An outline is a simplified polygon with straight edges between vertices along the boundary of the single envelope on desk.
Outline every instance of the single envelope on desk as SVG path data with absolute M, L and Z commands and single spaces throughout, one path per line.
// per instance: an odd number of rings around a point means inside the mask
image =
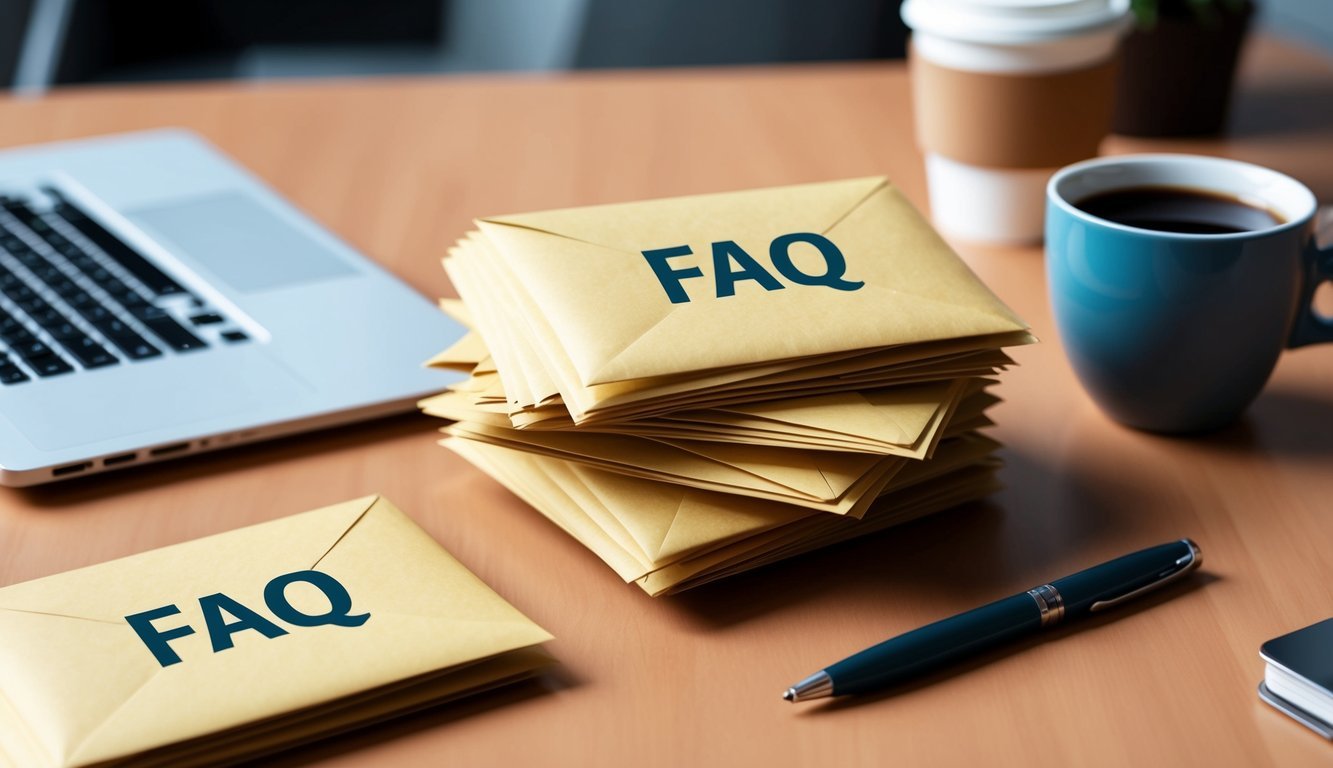
M 885 178 L 865 179 L 590 207 L 482 219 L 476 222 L 492 250 L 520 289 L 512 295 L 531 330 L 544 323 L 558 340 L 583 386 L 960 338 L 1026 331 L 1026 326 L 983 285 Z
M 0 589 L 0 754 L 18 766 L 200 765 L 251 757 L 526 676 L 551 660 L 538 646 L 551 636 L 489 589 L 400 511 L 380 497 L 369 497 Z

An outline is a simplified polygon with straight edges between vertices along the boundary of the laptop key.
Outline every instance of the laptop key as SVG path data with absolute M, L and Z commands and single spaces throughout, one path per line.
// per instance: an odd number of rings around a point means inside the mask
M 4 337 L 8 334 L 13 333 L 19 330 L 27 330 L 20 321 L 0 308 L 0 338 Z
M 149 305 L 148 301 L 137 292 L 127 287 L 125 291 L 119 293 L 111 292 L 111 296 L 122 305 L 128 309 L 132 310 Z
M 33 336 L 31 339 L 16 343 L 11 344 L 11 350 L 26 360 L 30 360 L 50 356 L 54 354 L 53 350 L 45 343 Z
M 7 385 L 28 381 L 30 378 L 23 370 L 6 359 L 0 363 L 0 384 Z
M 38 295 L 34 294 L 16 302 L 19 308 L 30 315 L 34 313 L 40 312 L 50 307 L 48 303 Z
M 133 360 L 141 360 L 161 356 L 161 351 L 135 334 L 136 341 L 125 339 L 112 339 L 122 351 L 126 355 Z
M 224 318 L 220 315 L 216 313 L 208 312 L 194 315 L 189 318 L 191 323 L 197 326 L 202 325 L 207 325 L 216 324 L 224 322 Z
M 49 324 L 43 324 L 44 329 L 55 339 L 62 342 L 67 339 L 75 339 L 86 334 L 67 320 L 61 320 L 61 321 Z
M 76 286 L 73 290 L 68 291 L 68 295 L 62 295 L 65 301 L 82 314 L 86 310 L 90 310 L 96 308 L 103 308 L 92 295 L 82 289 Z
M 101 333 L 127 356 L 132 360 L 140 360 L 161 356 L 161 351 L 142 337 L 142 336 L 119 320 L 112 320 L 96 326 Z
M 235 330 L 230 330 L 222 333 L 221 335 L 223 339 L 230 343 L 237 343 L 247 341 L 249 337 L 243 331 Z
M 36 295 L 34 291 L 25 283 L 19 282 L 18 284 L 6 287 L 2 289 L 3 293 L 14 302 L 19 303 Z
M 10 345 L 15 345 L 36 339 L 35 335 L 20 323 L 15 322 L 13 325 L 7 326 L 0 330 L 0 339 Z
M 90 306 L 79 308 L 79 312 L 90 322 L 95 324 L 104 322 L 115 318 L 115 316 L 110 310 L 100 303 L 97 303 Z
M 157 307 L 150 306 L 134 311 L 135 317 L 170 347 L 175 351 L 180 352 L 206 348 L 207 344 L 184 327 L 173 318 Z
M 64 200 L 55 207 L 54 212 L 60 216 L 158 296 L 186 293 L 183 288 L 153 263 L 131 248 L 70 202 Z
M 53 326 L 65 321 L 66 319 L 63 315 L 48 304 L 44 306 L 29 312 L 30 317 L 39 325 L 49 330 Z
M 71 354 L 85 368 L 94 368 L 117 364 L 119 360 L 103 347 L 90 337 L 83 335 L 61 341 L 63 348 Z
M 55 354 L 51 354 L 43 357 L 24 360 L 39 376 L 46 377 L 72 372 L 73 367 Z

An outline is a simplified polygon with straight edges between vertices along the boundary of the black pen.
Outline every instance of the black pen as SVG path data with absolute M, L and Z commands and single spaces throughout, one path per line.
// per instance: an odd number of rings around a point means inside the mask
M 896 685 L 997 646 L 1056 625 L 1067 619 L 1074 619 L 1115 606 L 1179 578 L 1198 568 L 1201 562 L 1201 550 L 1189 538 L 1132 553 L 1032 589 L 889 639 L 832 665 L 796 683 L 785 691 L 783 699 L 793 702 L 867 692 Z

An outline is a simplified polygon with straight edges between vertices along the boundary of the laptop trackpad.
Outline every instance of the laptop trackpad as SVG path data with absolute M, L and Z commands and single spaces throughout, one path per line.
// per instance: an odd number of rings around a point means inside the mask
M 126 213 L 127 217 L 167 250 L 194 260 L 232 289 L 244 292 L 264 291 L 357 273 L 345 260 L 310 233 L 302 230 L 299 222 L 291 221 L 242 192 L 226 192 L 155 207 L 137 209 Z
M 176 358 L 119 366 L 47 379 L 28 385 L 33 402 L 6 410 L 5 416 L 39 449 L 56 450 L 180 426 L 179 438 L 213 432 L 249 424 L 313 390 L 310 386 L 263 353 L 253 350 L 199 351 Z M 230 416 L 238 417 L 220 425 L 210 421 Z

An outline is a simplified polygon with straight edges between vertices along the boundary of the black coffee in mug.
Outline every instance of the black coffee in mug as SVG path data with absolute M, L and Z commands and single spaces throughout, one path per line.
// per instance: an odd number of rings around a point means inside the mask
M 1142 229 L 1189 234 L 1230 234 L 1263 230 L 1284 222 L 1281 218 L 1267 209 L 1250 205 L 1237 198 L 1218 193 L 1188 188 L 1161 186 L 1138 186 L 1095 194 L 1076 203 L 1076 207 L 1090 215 L 1116 223 Z

